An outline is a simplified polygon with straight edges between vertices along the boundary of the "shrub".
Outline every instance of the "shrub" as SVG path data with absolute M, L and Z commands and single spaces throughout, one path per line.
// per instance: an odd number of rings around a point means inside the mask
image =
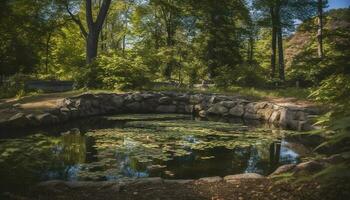
M 7 98 L 17 96 L 22 96 L 27 92 L 25 86 L 25 82 L 29 81 L 30 80 L 34 78 L 32 76 L 19 73 L 9 77 L 7 81 L 5 81 L 3 85 L 0 88 L 0 98 Z
M 150 75 L 148 67 L 144 63 L 142 58 L 131 53 L 126 53 L 125 55 L 121 55 L 115 54 L 111 56 L 104 56 L 100 57 L 99 62 L 102 72 L 100 76 L 101 81 L 106 88 L 113 89 L 141 89 L 149 85 L 150 81 Z

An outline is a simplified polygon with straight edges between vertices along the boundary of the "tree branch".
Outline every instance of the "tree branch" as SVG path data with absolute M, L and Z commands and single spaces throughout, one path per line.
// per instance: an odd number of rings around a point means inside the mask
M 89 31 L 91 32 L 93 28 L 94 24 L 94 22 L 92 14 L 92 5 L 91 0 L 86 0 L 86 19 Z
M 88 33 L 87 32 L 84 27 L 83 24 L 82 24 L 80 19 L 75 17 L 73 13 L 71 12 L 69 8 L 68 3 L 66 5 L 66 9 L 71 18 L 79 27 L 82 34 L 84 38 L 87 38 Z
M 97 30 L 100 30 L 101 29 L 108 12 L 111 2 L 111 0 L 104 0 L 100 9 L 99 12 L 96 22 Z

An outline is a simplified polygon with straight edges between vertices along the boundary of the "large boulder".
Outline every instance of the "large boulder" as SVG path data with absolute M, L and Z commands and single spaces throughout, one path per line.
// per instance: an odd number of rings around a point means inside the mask
M 297 174 L 306 173 L 314 173 L 319 171 L 323 169 L 324 169 L 325 166 L 324 163 L 314 160 L 306 162 L 304 162 L 299 164 L 295 167 L 293 171 Z
M 24 113 L 18 113 L 16 114 L 10 118 L 8 119 L 7 123 L 12 126 L 16 127 L 20 127 L 24 126 L 28 124 L 30 120 L 28 119 Z
M 215 104 L 209 108 L 207 112 L 210 114 L 223 115 L 227 115 L 229 111 L 229 109 L 222 105 L 223 104 L 218 103 L 216 104 Z
M 285 173 L 292 172 L 293 170 L 297 165 L 295 164 L 286 164 L 288 165 L 283 165 L 276 169 L 270 176 L 274 176 L 279 175 Z
M 239 104 L 234 107 L 230 109 L 229 114 L 235 117 L 242 117 L 244 113 L 244 106 L 241 104 Z
M 46 113 L 38 115 L 37 114 L 36 118 L 40 125 L 44 125 L 53 124 L 59 122 L 59 118 L 56 116 L 50 113 Z

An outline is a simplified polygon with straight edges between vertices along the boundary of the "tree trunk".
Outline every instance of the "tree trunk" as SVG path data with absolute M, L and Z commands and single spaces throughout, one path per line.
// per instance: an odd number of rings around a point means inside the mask
M 52 33 L 53 32 L 49 32 L 49 33 L 46 43 L 46 53 L 45 66 L 45 70 L 47 74 L 48 72 L 49 56 L 50 50 L 50 44 Z
M 322 1 L 324 0 L 318 0 L 318 30 L 317 34 L 318 48 L 318 55 L 321 60 L 324 56 L 323 47 L 323 3 Z
M 167 46 L 168 48 L 172 48 L 175 44 L 174 37 L 175 32 L 174 30 L 175 28 L 173 26 L 172 17 L 170 17 L 167 23 Z M 172 56 L 170 61 L 166 64 L 165 75 L 168 80 L 171 80 L 171 76 L 175 65 L 176 64 Z M 172 14 L 169 15 L 172 16 Z
M 279 77 L 281 81 L 285 81 L 285 67 L 284 60 L 283 43 L 283 39 L 282 32 L 281 28 L 279 28 L 278 33 L 278 52 L 279 68 Z
M 88 31 L 86 31 L 86 30 L 80 19 L 75 16 L 70 10 L 69 8 L 69 4 L 66 4 L 66 9 L 69 14 L 74 22 L 79 26 L 80 30 L 86 41 L 86 60 L 87 64 L 91 64 L 93 60 L 97 57 L 98 48 L 99 36 L 103 27 L 104 22 L 107 16 L 108 11 L 111 3 L 111 0 L 103 0 L 102 4 L 100 7 L 99 12 L 95 21 L 94 22 L 92 11 L 92 0 L 85 0 L 86 14 L 86 21 L 88 29 Z
M 252 64 L 253 60 L 254 50 L 254 40 L 251 36 L 249 39 L 248 56 L 248 63 L 251 64 Z
M 280 8 L 281 7 L 277 6 L 276 16 L 277 22 L 277 30 L 278 52 L 279 70 L 279 78 L 283 83 L 285 80 L 285 69 L 284 60 L 283 43 L 282 27 L 280 13 Z
M 97 57 L 98 47 L 98 33 L 96 33 L 90 32 L 86 40 L 86 60 L 87 64 L 91 64 L 96 57 Z
M 275 15 L 274 9 L 272 6 L 270 9 L 270 13 L 272 21 L 272 32 L 271 49 L 271 73 L 270 75 L 272 79 L 275 77 L 276 63 L 276 46 L 277 30 L 276 26 Z

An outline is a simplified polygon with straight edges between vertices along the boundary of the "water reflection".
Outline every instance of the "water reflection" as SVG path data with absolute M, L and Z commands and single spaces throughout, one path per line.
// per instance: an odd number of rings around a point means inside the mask
M 172 159 L 159 159 L 155 158 L 142 162 L 137 157 L 136 151 L 140 151 L 140 146 L 145 145 L 130 137 L 122 138 L 122 144 L 126 147 L 126 151 L 119 151 L 106 141 L 108 145 L 102 151 L 97 148 L 96 138 L 82 134 L 66 134 L 55 136 L 50 132 L 13 139 L 0 139 L 0 192 L 15 190 L 19 188 L 24 189 L 36 182 L 55 179 L 70 180 L 110 180 L 125 177 L 162 177 L 172 179 L 192 179 L 210 176 L 223 176 L 231 174 L 254 172 L 266 175 L 270 173 L 282 164 L 296 163 L 300 162 L 300 155 L 303 149 L 300 144 L 296 145 L 280 138 L 276 139 L 260 140 L 248 137 L 239 138 L 237 134 L 241 129 L 237 129 L 233 135 L 223 134 L 219 135 L 207 134 L 203 136 L 187 134 L 178 138 L 171 136 L 167 140 L 179 140 L 184 144 L 180 147 L 187 153 L 176 156 L 176 152 L 168 153 Z M 209 148 L 195 149 L 190 144 L 199 144 L 213 141 L 230 142 L 238 140 L 250 140 L 254 143 L 246 142 L 242 145 L 237 145 L 232 148 L 227 148 L 223 146 L 213 146 Z M 164 146 L 152 148 L 152 151 L 164 151 Z M 153 139 L 151 135 L 146 141 Z M 162 143 L 169 145 L 166 140 Z M 135 135 L 140 137 L 141 132 Z M 113 140 L 121 140 L 119 137 Z M 108 127 L 112 126 L 109 122 Z M 159 132 L 155 134 L 164 134 Z

